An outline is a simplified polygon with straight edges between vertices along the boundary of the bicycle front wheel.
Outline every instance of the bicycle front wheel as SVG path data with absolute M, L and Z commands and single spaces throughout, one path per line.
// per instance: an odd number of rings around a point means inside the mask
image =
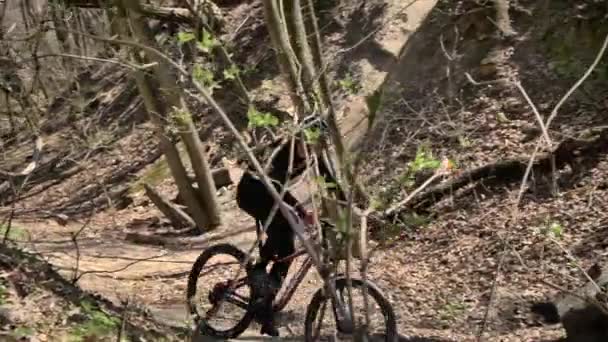
M 354 329 L 348 332 L 338 323 L 337 310 L 333 302 L 332 296 L 323 289 L 319 289 L 313 297 L 307 308 L 305 324 L 305 341 L 359 341 L 363 340 L 374 341 L 396 342 L 398 337 L 394 310 L 379 288 L 368 280 L 365 284 L 361 279 L 351 279 L 351 290 L 352 306 L 349 299 L 347 279 L 342 277 L 335 280 L 335 285 L 338 296 L 344 305 L 347 314 L 354 319 Z M 365 336 L 368 339 L 360 339 Z M 368 292 L 366 297 L 364 291 Z
M 227 244 L 219 244 L 206 249 L 196 260 L 189 275 L 187 289 L 187 301 L 189 309 L 201 334 L 215 338 L 228 339 L 236 338 L 246 330 L 253 319 L 253 314 L 249 311 L 250 299 L 250 289 L 246 281 L 246 270 L 241 266 L 246 258 L 245 253 L 233 245 Z

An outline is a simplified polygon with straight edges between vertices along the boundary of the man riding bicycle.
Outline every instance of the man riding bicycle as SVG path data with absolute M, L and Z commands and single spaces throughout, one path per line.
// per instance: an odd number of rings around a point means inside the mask
M 267 227 L 266 234 L 267 238 L 260 250 L 260 259 L 254 266 L 252 277 L 252 295 L 256 300 L 254 309 L 262 321 L 261 334 L 267 334 L 273 336 L 280 335 L 274 323 L 272 304 L 275 297 L 281 287 L 290 267 L 291 261 L 275 262 L 267 275 L 266 268 L 270 260 L 283 258 L 290 255 L 295 251 L 294 234 L 287 220 L 282 214 L 280 210 L 275 210 L 274 216 Z M 290 138 L 275 141 L 265 148 L 271 154 L 267 174 L 280 195 L 289 181 L 301 175 L 310 165 L 306 157 L 305 151 L 308 147 L 310 152 L 322 150 L 325 146 L 327 134 L 327 125 L 320 117 L 311 115 L 303 119 L 301 126 L 303 130 L 316 130 L 320 140 L 314 144 L 306 141 L 302 133 L 295 136 L 295 145 L 293 149 Z M 264 185 L 256 171 L 250 166 L 243 175 L 237 187 L 236 201 L 239 207 L 259 222 L 263 225 L 273 210 L 275 201 Z M 323 158 L 317 158 L 319 172 L 326 182 L 336 184 L 328 190 L 334 191 L 340 200 L 344 201 L 345 197 L 338 185 L 328 161 Z M 312 216 L 290 192 L 286 191 L 283 197 L 283 201 L 294 208 L 299 215 L 308 223 L 312 223 Z M 269 284 L 263 285 L 255 279 L 268 279 Z

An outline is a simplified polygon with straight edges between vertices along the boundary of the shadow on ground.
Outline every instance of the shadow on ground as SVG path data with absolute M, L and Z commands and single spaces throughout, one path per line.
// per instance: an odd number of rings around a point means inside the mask
M 451 340 L 429 337 L 406 337 L 400 335 L 398 341 L 399 342 L 455 342 L 455 340 Z M 270 341 L 274 339 L 272 337 L 255 335 L 246 333 L 233 341 L 247 341 L 251 342 L 258 341 Z M 210 337 L 204 336 L 198 336 L 192 339 L 193 342 L 210 342 L 221 341 Z M 288 337 L 281 337 L 279 341 L 303 341 L 305 337 L 301 336 L 292 336 Z M 380 342 L 385 340 L 383 336 L 373 336 L 371 340 L 373 342 Z M 545 341 L 548 342 L 553 342 L 551 341 Z

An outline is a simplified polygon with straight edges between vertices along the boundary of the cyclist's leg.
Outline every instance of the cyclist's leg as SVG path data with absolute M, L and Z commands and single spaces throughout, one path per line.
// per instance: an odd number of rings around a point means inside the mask
M 273 238 L 269 228 L 267 232 L 268 238 L 259 251 L 261 260 L 254 266 L 248 277 L 252 292 L 253 306 L 252 308 L 255 312 L 257 317 L 263 322 L 262 333 L 273 335 L 279 334 L 274 327 L 272 311 L 272 304 L 274 296 L 268 283 L 268 277 L 266 273 L 266 266 L 276 253 L 273 251 L 274 243 L 267 244 Z M 274 203 L 273 199 L 264 186 L 262 182 L 250 176 L 246 172 L 241 179 L 237 188 L 237 205 L 255 219 L 264 222 L 271 211 Z M 278 211 L 276 215 L 281 215 Z
M 251 216 L 255 221 L 257 227 L 258 233 L 270 212 L 274 202 L 271 196 L 267 192 L 265 187 L 261 181 L 253 177 L 246 171 L 237 185 L 236 201 L 239 208 Z M 264 260 L 265 264 L 267 264 L 269 260 Z
M 257 312 L 263 323 L 261 333 L 274 336 L 278 336 L 278 331 L 275 326 L 274 321 L 273 302 L 282 285 L 283 281 L 287 274 L 291 262 L 274 262 L 268 277 L 267 287 L 263 297 L 260 300 Z M 267 229 L 267 235 L 268 237 L 260 253 L 262 259 L 267 260 L 271 259 L 275 256 L 280 259 L 289 256 L 295 249 L 294 247 L 293 234 L 286 220 L 279 211 Z
M 294 235 L 286 219 L 282 216 L 277 218 L 273 224 L 269 229 L 272 228 L 272 232 L 269 231 L 269 237 L 266 243 L 268 245 L 268 249 L 274 253 L 278 259 L 281 259 L 289 256 L 295 252 Z M 291 261 L 274 262 L 269 274 L 271 279 L 278 291 L 281 287 L 284 280 L 287 276 Z

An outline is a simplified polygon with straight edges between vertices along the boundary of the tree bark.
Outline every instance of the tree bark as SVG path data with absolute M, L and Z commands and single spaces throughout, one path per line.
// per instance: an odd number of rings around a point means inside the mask
M 496 13 L 496 23 L 499 29 L 505 37 L 511 37 L 517 34 L 516 33 L 511 24 L 509 12 L 509 6 L 510 8 L 509 0 L 494 0 L 494 4 Z
M 159 140 L 160 147 L 163 152 L 172 175 L 175 181 L 179 191 L 183 196 L 186 205 L 190 210 L 193 218 L 196 224 L 202 232 L 205 226 L 207 228 L 208 221 L 204 212 L 204 208 L 200 202 L 188 178 L 187 172 L 182 162 L 177 149 L 167 136 L 163 127 L 164 125 L 161 119 L 160 113 L 155 98 L 145 75 L 140 71 L 136 71 L 136 78 L 139 90 L 147 110 L 155 126 Z
M 156 133 L 159 138 L 159 146 L 165 157 L 173 178 L 178 188 L 179 192 L 183 194 L 186 204 L 192 213 L 192 217 L 199 229 L 203 232 L 204 228 L 208 226 L 208 221 L 205 211 L 189 181 L 186 169 L 180 157 L 178 150 L 168 137 L 165 131 L 165 126 L 162 118 L 166 117 L 166 108 L 158 99 L 161 97 L 152 90 L 158 87 L 152 86 L 150 77 L 141 70 L 136 70 L 134 75 L 138 88 L 148 114 L 151 120 L 154 124 Z M 127 16 L 126 9 L 120 6 L 112 19 L 114 26 L 118 33 L 126 38 L 129 34 L 126 20 Z M 143 58 L 140 56 L 139 51 L 133 51 L 132 56 L 136 61 L 141 62 Z M 117 5 L 121 5 L 120 0 L 117 0 Z
M 270 35 L 273 46 L 274 46 L 281 70 L 289 86 L 292 100 L 297 107 L 301 110 L 307 110 L 309 105 L 303 97 L 304 91 L 299 75 L 299 71 L 297 65 L 298 61 L 291 45 L 289 35 L 286 28 L 285 19 L 280 10 L 278 2 L 283 0 L 263 0 L 264 8 L 265 22 Z
M 167 103 L 164 109 L 166 115 L 172 108 L 179 135 L 183 142 L 189 155 L 199 188 L 199 192 L 203 200 L 202 206 L 207 220 L 205 227 L 209 229 L 213 229 L 221 224 L 221 219 L 215 187 L 211 173 L 198 132 L 192 121 L 191 115 L 182 95 L 182 90 L 178 88 L 178 80 L 172 72 L 172 68 L 164 60 L 153 54 L 147 54 L 149 60 L 158 63 L 153 69 L 160 86 L 160 93 Z M 153 35 L 144 21 L 144 18 L 138 9 L 140 3 L 131 1 L 122 0 L 122 4 L 126 9 L 135 35 L 140 42 L 149 46 L 157 46 Z M 192 188 L 189 183 L 188 187 Z
M 289 33 L 293 38 L 293 43 L 296 55 L 301 65 L 302 71 L 304 89 L 309 95 L 309 99 L 315 99 L 318 88 L 317 85 L 315 67 L 310 46 L 308 40 L 308 36 L 305 25 L 300 0 L 292 0 L 291 5 L 291 27 L 293 31 Z
M 140 4 L 132 8 L 138 11 L 142 15 L 147 17 L 164 21 L 169 21 L 191 25 L 195 28 L 198 24 L 199 20 L 198 16 L 193 15 L 189 9 L 177 7 L 166 7 L 147 4 Z M 225 23 L 223 18 L 219 17 L 219 9 L 212 1 L 207 2 L 203 12 L 204 20 L 208 23 L 210 27 L 217 28 L 221 28 Z M 91 0 L 62 0 L 68 6 L 83 8 L 100 8 L 108 3 L 107 1 Z

